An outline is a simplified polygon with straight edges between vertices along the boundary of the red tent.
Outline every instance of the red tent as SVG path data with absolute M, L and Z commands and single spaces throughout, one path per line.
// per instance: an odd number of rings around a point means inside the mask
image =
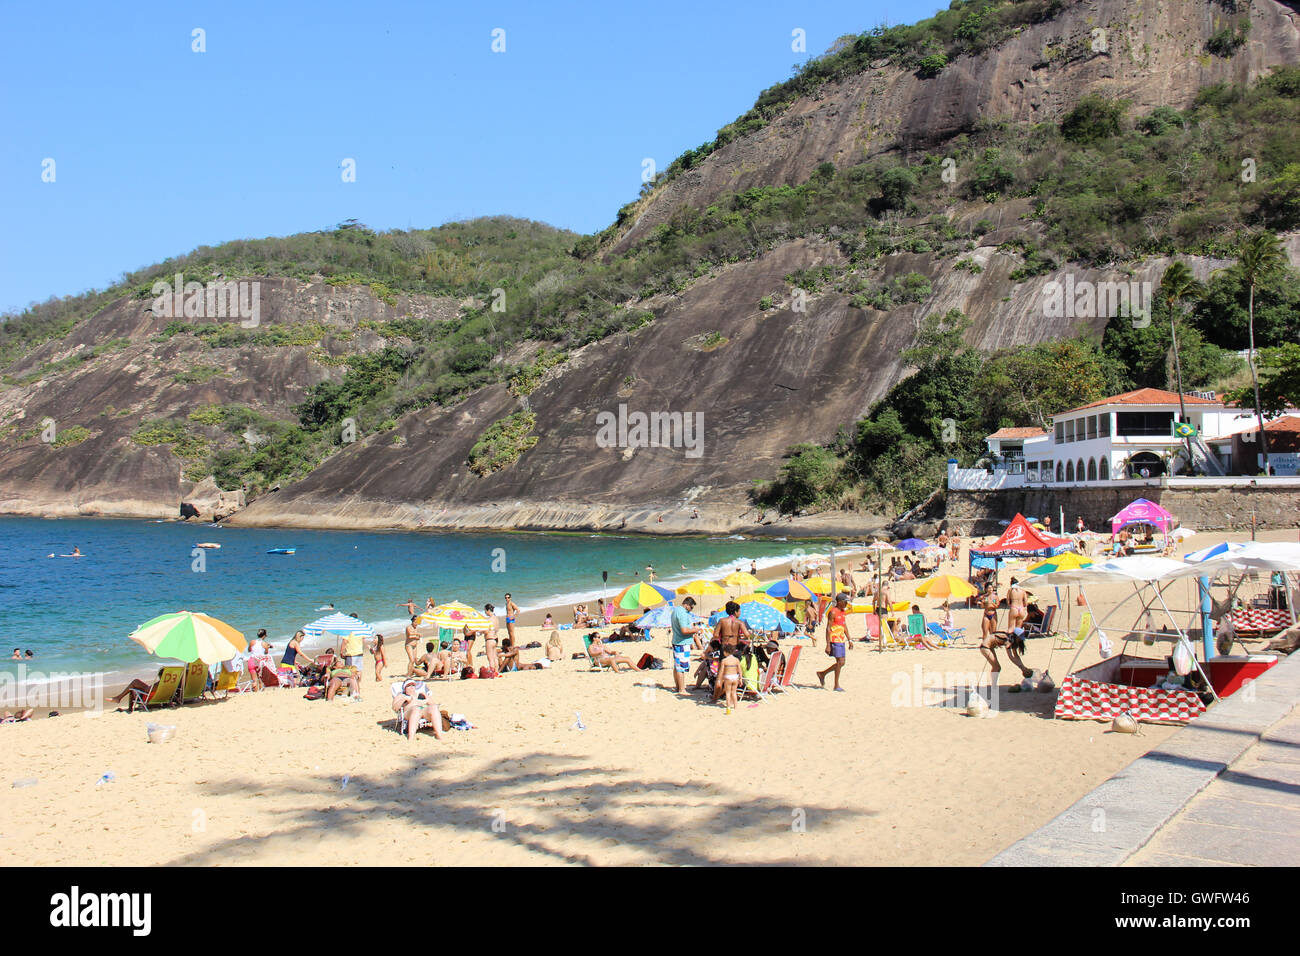
M 1043 534 L 1034 529 L 1022 514 L 1018 513 L 1000 537 L 994 542 L 986 547 L 971 550 L 971 556 L 992 557 L 1049 557 L 1071 548 L 1071 540 Z

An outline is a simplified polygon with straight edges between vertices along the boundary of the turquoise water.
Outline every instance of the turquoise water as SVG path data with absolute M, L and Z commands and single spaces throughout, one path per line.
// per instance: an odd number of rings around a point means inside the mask
M 397 603 L 460 600 L 477 608 L 490 601 L 501 608 L 506 590 L 523 609 L 601 595 L 601 571 L 609 571 L 609 593 L 646 577 L 646 564 L 656 567 L 657 583 L 674 584 L 700 577 L 719 578 L 753 557 L 762 568 L 779 562 L 801 546 L 797 541 L 631 537 L 582 535 L 387 533 L 224 528 L 172 522 L 89 519 L 0 518 L 0 652 L 0 672 L 18 665 L 7 659 L 15 646 L 36 652 L 27 670 L 111 672 L 148 669 L 154 659 L 126 637 L 136 626 L 162 613 L 181 610 L 202 611 L 228 622 L 250 637 L 263 626 L 278 651 L 294 630 L 323 615 L 326 603 L 376 625 L 387 636 L 398 636 L 407 614 Z M 199 542 L 219 542 L 221 549 L 193 552 Z M 295 555 L 268 555 L 267 549 L 296 547 Z M 46 557 L 70 553 L 76 546 L 85 555 L 79 558 Z

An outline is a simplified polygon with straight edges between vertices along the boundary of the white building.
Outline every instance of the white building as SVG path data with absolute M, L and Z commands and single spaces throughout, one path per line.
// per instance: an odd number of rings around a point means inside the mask
M 1174 423 L 1183 420 L 1177 393 L 1147 388 L 1105 398 L 1055 415 L 1049 432 L 1036 428 L 1004 428 L 985 438 L 992 461 L 991 468 L 959 469 L 954 461 L 949 464 L 949 488 L 972 490 L 1057 485 L 1096 485 L 1118 481 L 1146 482 L 1178 475 L 1180 480 L 1201 481 L 1205 478 L 1192 478 L 1187 463 L 1187 440 L 1174 436 Z M 1192 450 L 1201 475 L 1255 474 L 1259 468 L 1258 456 L 1252 462 L 1240 443 L 1226 440 L 1250 427 L 1254 413 L 1229 405 L 1212 393 L 1184 393 L 1185 420 L 1197 428 Z M 1294 460 L 1274 460 L 1275 475 L 1295 475 Z M 1233 461 L 1234 450 L 1242 461 Z

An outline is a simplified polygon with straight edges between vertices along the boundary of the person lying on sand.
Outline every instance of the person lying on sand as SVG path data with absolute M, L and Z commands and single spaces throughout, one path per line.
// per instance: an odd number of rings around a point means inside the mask
M 422 721 L 433 731 L 436 738 L 441 740 L 443 736 L 441 712 L 439 705 L 432 701 L 424 684 L 418 680 L 408 679 L 403 683 L 402 691 L 393 698 L 392 707 L 393 711 L 402 715 L 406 721 L 408 742 L 413 741 Z
M 326 701 L 332 700 L 339 690 L 346 686 L 354 700 L 359 702 L 361 698 L 361 692 L 359 676 L 357 668 L 350 666 L 337 667 L 330 671 L 330 678 L 326 692 Z
M 602 667 L 611 667 L 617 674 L 620 665 L 625 665 L 633 670 L 639 670 L 635 663 L 625 656 L 615 654 L 609 650 L 602 640 L 599 634 L 595 634 L 592 639 L 589 649 L 589 654 L 592 660 Z
M 14 714 L 9 711 L 5 711 L 0 719 L 0 723 L 26 722 L 31 719 L 34 713 L 34 708 L 26 708 Z

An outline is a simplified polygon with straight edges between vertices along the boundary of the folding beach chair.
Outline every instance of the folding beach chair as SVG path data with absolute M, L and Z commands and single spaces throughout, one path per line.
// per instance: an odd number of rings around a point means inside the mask
M 243 670 L 228 670 L 223 667 L 220 671 L 217 679 L 210 691 L 215 699 L 222 699 L 230 693 L 239 693 L 252 689 L 252 683 L 244 675 Z M 221 697 L 217 697 L 218 693 Z
M 880 627 L 880 631 L 882 639 L 882 647 L 889 649 L 905 649 L 909 646 L 906 641 L 901 640 L 895 636 L 888 620 L 881 621 Z
M 874 613 L 867 613 L 865 616 L 867 633 L 865 640 L 878 639 L 880 636 L 880 619 L 878 615 Z
M 170 703 L 174 704 L 184 676 L 185 668 L 178 665 L 164 667 L 159 677 L 148 690 L 132 690 L 132 707 L 139 706 L 148 712 L 150 703 L 156 706 Z
M 401 735 L 406 736 L 409 725 L 403 712 L 395 712 L 393 727 Z M 394 700 L 400 694 L 407 678 L 391 684 L 392 696 Z M 417 732 L 425 727 L 429 726 L 428 720 L 423 716 L 418 716 Z M 415 689 L 417 693 L 421 691 L 427 692 L 427 687 L 423 681 L 419 681 Z M 444 721 L 443 730 L 447 728 L 447 711 L 440 711 L 439 716 Z
M 923 640 L 926 630 L 926 624 L 923 614 L 909 614 L 907 619 L 906 632 L 906 643 L 910 646 L 916 646 L 925 647 Z
M 258 673 L 259 678 L 264 688 L 271 688 L 290 687 L 294 686 L 292 675 L 286 671 L 281 671 L 274 669 L 267 663 L 263 663 Z
M 591 635 L 585 634 L 582 637 L 584 646 L 590 665 L 590 669 L 598 671 L 608 670 L 610 666 L 599 663 L 592 655 L 590 650 L 592 641 Z
M 202 699 L 209 683 L 209 677 L 208 664 L 197 660 L 185 666 L 181 695 L 181 702 L 186 703 Z
M 1057 610 L 1057 606 L 1053 605 L 1048 607 L 1044 614 L 1042 621 L 1037 624 L 1029 625 L 1025 628 L 1026 632 L 1026 636 L 1035 637 L 1044 637 L 1056 634 L 1053 626 Z
M 788 657 L 785 661 L 781 674 L 780 680 L 772 684 L 769 692 L 774 693 L 779 691 L 783 692 L 792 689 L 799 689 L 793 682 L 793 678 L 802 649 L 802 645 L 797 645 L 792 648 Z
M 752 695 L 761 700 L 765 699 L 770 691 L 780 669 L 780 659 L 779 652 L 770 657 L 767 666 L 761 673 L 742 673 L 741 696 L 742 700 L 747 695 Z
M 940 646 L 957 646 L 964 634 L 964 629 L 945 629 L 939 622 L 930 622 L 926 624 L 926 629 Z M 959 637 L 958 631 L 962 632 Z
M 1057 635 L 1056 649 L 1074 649 L 1087 638 L 1092 626 L 1092 614 L 1085 611 L 1081 616 L 1077 633 L 1073 636 L 1064 632 Z

